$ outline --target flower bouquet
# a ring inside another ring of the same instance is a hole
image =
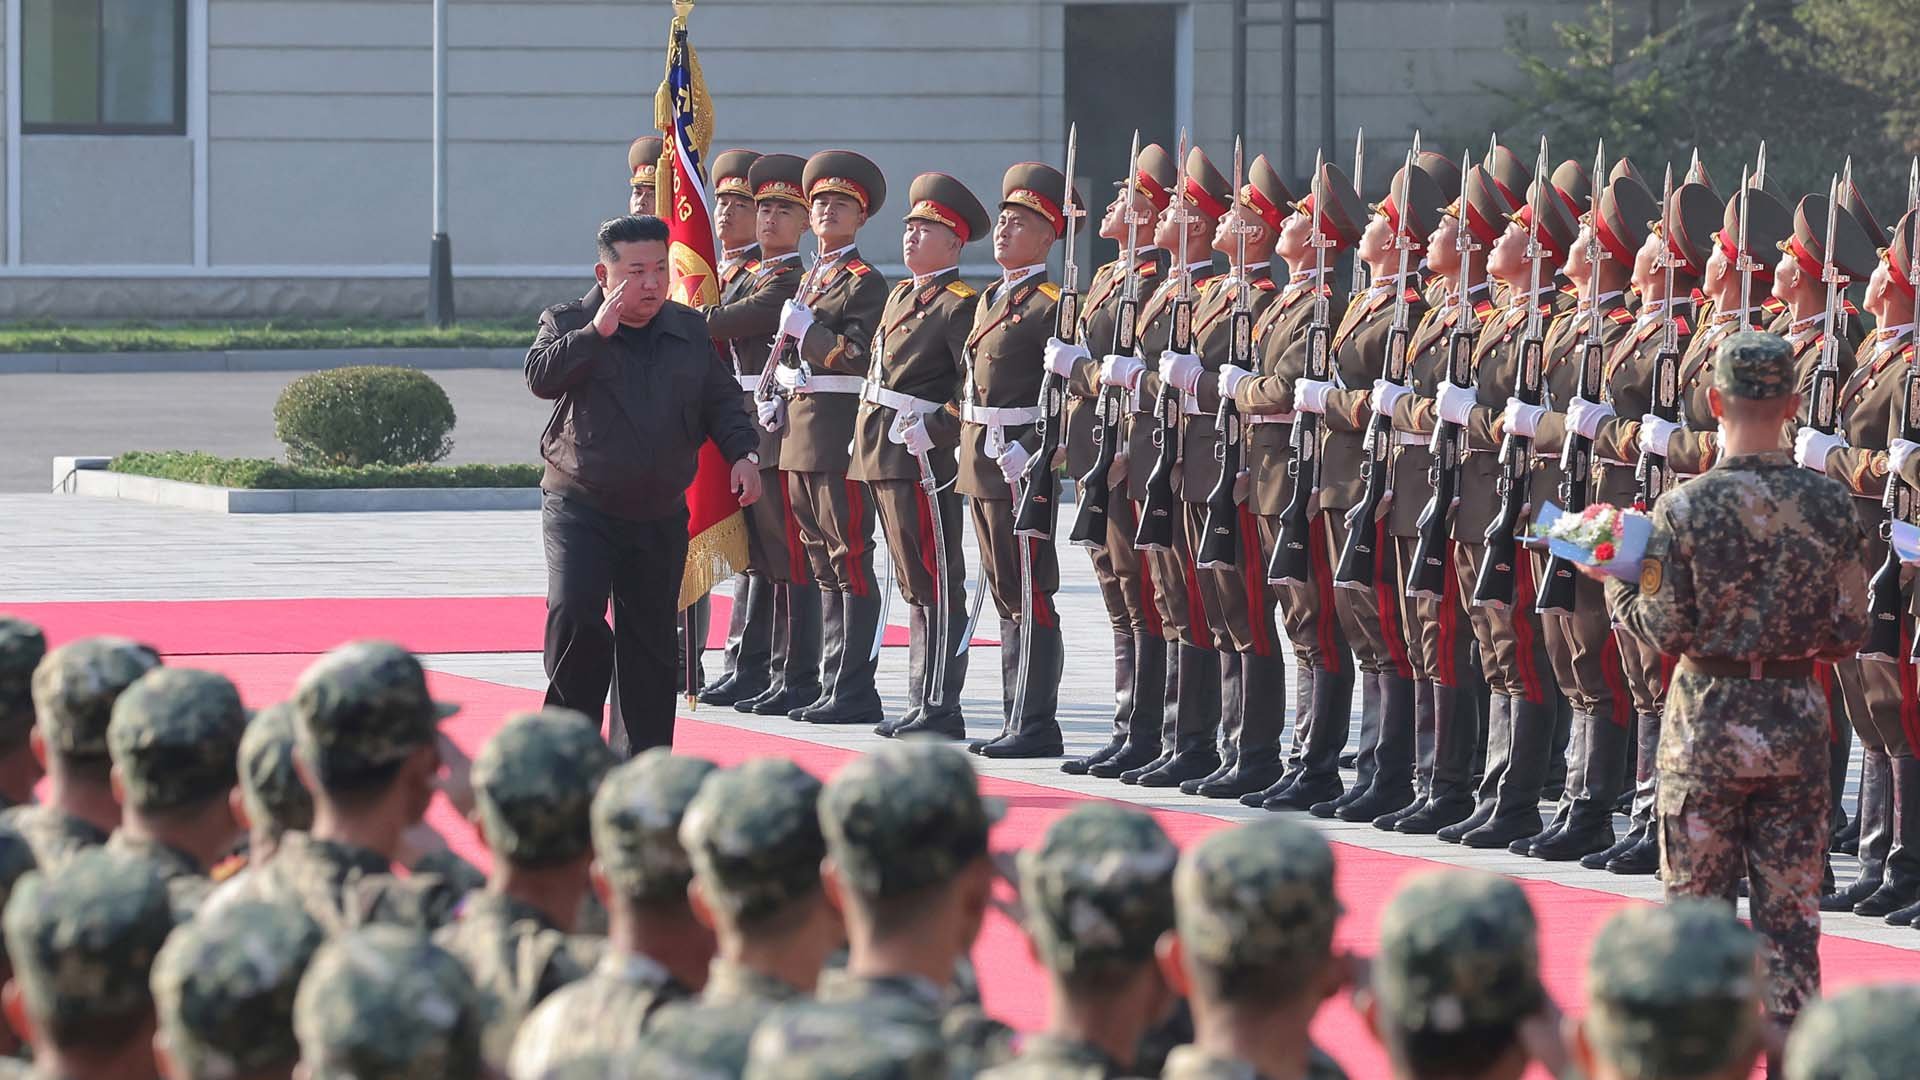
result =
[[[1613,577],[1630,582],[1639,580],[1642,561],[1652,528],[1651,519],[1643,513],[1602,503],[1590,505],[1579,513],[1568,513],[1550,502],[1542,507],[1530,534],[1546,546],[1552,554],[1578,564],[1596,567]]]

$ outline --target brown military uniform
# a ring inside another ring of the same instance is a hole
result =
[[[761,258],[756,244],[735,261],[722,263],[720,301],[706,312],[708,326],[722,357],[749,398],[758,387],[779,322],[782,304],[796,295],[802,272],[798,254],[770,259]],[[764,495],[747,512],[747,521],[755,537],[748,550],[751,571],[777,584],[811,581],[803,552],[788,545],[792,524],[785,484],[779,473],[784,429],[769,432],[762,429],[760,451]]]

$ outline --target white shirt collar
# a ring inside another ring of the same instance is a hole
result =
[[[857,246],[857,243],[846,245],[819,255],[819,261],[831,263],[837,261]]]
[[[1272,260],[1264,260],[1255,262],[1249,262],[1242,267],[1243,272],[1250,273],[1261,269],[1270,267]]]
[[[1308,267],[1308,268],[1291,272],[1289,278],[1289,285],[1302,285],[1315,279],[1323,274],[1324,270],[1318,267]]]
[[[1909,322],[1876,328],[1872,338],[1876,343],[1880,343],[1896,340],[1909,334],[1914,329],[1914,324]]]
[[[939,270],[925,274],[915,275],[912,280],[914,287],[917,288],[940,276],[958,269],[958,265],[956,264]]]
[[[1824,327],[1826,323],[1827,315],[1826,311],[1820,310],[1809,316],[1792,320],[1788,328],[1790,333],[1811,329],[1817,326]]]
[[[1045,272],[1047,266],[1043,263],[1029,265],[1024,267],[1003,270],[1001,281],[1002,288],[1011,287],[1037,274]]]
[[[792,259],[797,260],[800,256],[799,252],[796,250],[784,254],[768,256],[763,255],[761,259],[762,263],[776,263]]]
[[[754,245],[748,244],[737,248],[725,250],[722,255],[721,260],[723,265],[737,264],[746,258],[748,253]]]

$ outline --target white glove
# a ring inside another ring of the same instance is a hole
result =
[[[1681,430],[1681,425],[1676,422],[1667,421],[1649,413],[1642,416],[1639,440],[1639,447],[1642,452],[1663,455],[1668,454],[1668,446],[1673,436]]]
[[[1045,363],[1048,370],[1062,379],[1071,378],[1075,366],[1090,359],[1089,351],[1083,344],[1070,344],[1050,336],[1046,342],[1044,354]]]
[[[780,431],[785,425],[786,402],[778,398],[771,398],[757,402],[758,424],[769,433]]]
[[[1161,354],[1158,370],[1162,378],[1183,393],[1192,393],[1197,386],[1204,368],[1198,357],[1192,354],[1174,352],[1170,350]]]
[[[797,339],[804,336],[808,329],[813,325],[815,318],[810,308],[790,299],[783,303],[780,325],[780,333]]]
[[[918,456],[925,455],[933,449],[933,441],[925,425],[923,416],[916,412],[900,412],[888,435],[891,441],[903,445],[909,452]]]
[[[1390,418],[1398,402],[1414,392],[1410,387],[1393,383],[1383,378],[1374,382],[1371,396],[1373,411],[1380,416]]]
[[[1900,438],[1896,438],[1890,441],[1889,450],[1889,467],[1891,472],[1904,475],[1905,466],[1916,451],[1920,451],[1920,444]]]
[[[1008,444],[999,454],[997,461],[1003,477],[1009,486],[1017,486],[1031,455],[1019,442],[1013,442]]]
[[[1145,369],[1144,363],[1136,357],[1109,354],[1102,360],[1100,380],[1103,385],[1123,389],[1132,389],[1135,382]]]
[[[1445,422],[1456,425],[1468,424],[1472,409],[1478,404],[1477,392],[1473,389],[1446,382],[1441,385],[1436,396],[1437,410],[1440,417]]]
[[[1300,379],[1295,382],[1294,392],[1295,406],[1298,411],[1317,414],[1324,412],[1328,397],[1334,386],[1333,382],[1307,379]]]
[[[800,374],[800,369],[782,364],[776,367],[775,376],[776,384],[782,389],[790,393],[798,389]]]
[[[1798,430],[1795,441],[1795,461],[1802,466],[1823,473],[1827,471],[1828,456],[1834,449],[1847,446],[1845,439],[1841,435],[1822,433],[1813,428],[1803,427]]]
[[[1569,426],[1580,435],[1588,439],[1595,438],[1600,423],[1615,415],[1613,408],[1609,405],[1576,397],[1571,400],[1567,414]]]
[[[1240,383],[1252,376],[1252,372],[1231,364],[1227,364],[1218,369],[1218,388],[1221,396],[1229,398],[1233,397]]]
[[[1512,434],[1523,437],[1530,438],[1536,435],[1539,422],[1549,410],[1545,405],[1530,405],[1515,397],[1510,397],[1502,414],[1502,420],[1505,427]]]

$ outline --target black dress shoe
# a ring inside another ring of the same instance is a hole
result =
[[[1373,827],[1382,831],[1393,832],[1400,821],[1410,817],[1424,809],[1429,803],[1427,796],[1417,796],[1402,809],[1377,816],[1372,822]]]
[[[1879,889],[1883,879],[1877,877],[1857,879],[1846,888],[1823,895],[1820,900],[1820,909],[1824,912],[1852,912],[1855,906]]]
[[[1087,775],[1092,767],[1120,753],[1126,746],[1125,736],[1116,736],[1104,747],[1092,754],[1084,757],[1068,759],[1060,764],[1060,771],[1070,775]]]
[[[1176,753],[1160,768],[1144,774],[1138,780],[1138,786],[1152,788],[1176,787],[1185,781],[1203,778],[1210,775],[1221,766],[1217,749],[1210,744]]]
[[[1113,756],[1088,768],[1087,774],[1096,778],[1117,779],[1125,773],[1152,763],[1160,756],[1158,746],[1129,744]]]
[[[1604,870],[1610,861],[1639,844],[1645,834],[1643,830],[1631,829],[1627,833],[1606,850],[1581,857],[1580,862],[1584,868],[1595,870]]]
[[[1638,844],[1605,863],[1605,869],[1610,873],[1627,876],[1642,876],[1654,874],[1659,868],[1659,844],[1649,836],[1643,836]]]
[[[936,736],[957,740],[966,738],[964,717],[957,709],[943,714],[936,714],[924,712],[892,730],[892,737],[901,738],[909,736]]]
[[[1475,808],[1473,800],[1464,796],[1437,800],[1428,800],[1424,806],[1403,818],[1394,827],[1394,831],[1407,835],[1433,835],[1446,828],[1454,826],[1471,816]]]
[[[1250,764],[1243,758],[1235,764],[1234,768],[1218,778],[1200,785],[1196,794],[1209,799],[1240,799],[1264,792],[1280,780],[1284,772],[1284,764],[1278,760]]]
[[[1483,805],[1477,805],[1470,814],[1454,824],[1438,830],[1434,833],[1442,842],[1459,843],[1466,834],[1479,828],[1491,820],[1495,804],[1490,800]]]
[[[1264,800],[1261,805],[1265,810],[1309,810],[1312,806],[1332,800],[1342,792],[1342,783],[1336,776],[1310,780],[1302,779],[1279,793]]]
[[[1903,888],[1890,881],[1882,884],[1877,890],[1855,905],[1853,910],[1855,914],[1868,917],[1884,917],[1920,901],[1920,889]]]
[[[1291,773],[1285,773],[1265,790],[1242,795],[1239,800],[1241,804],[1253,808],[1262,808],[1268,800],[1282,798],[1302,775],[1296,771]]]
[[[1351,769],[1356,768],[1358,753],[1343,753],[1338,758],[1338,767],[1342,769]]]
[[[1920,919],[1920,903],[1916,903],[1890,913],[1884,918],[1887,923],[1898,926],[1910,926],[1915,925],[1917,919]]]
[[[749,712],[756,715],[789,715],[796,710],[812,705],[820,696],[819,687],[793,689],[783,688],[770,688],[768,692],[742,702],[737,702],[734,707],[738,711]]]
[[[1384,789],[1376,785],[1370,788],[1361,796],[1336,809],[1335,816],[1340,820],[1350,822],[1370,822],[1383,815],[1398,812],[1414,801],[1413,791],[1410,785]]]
[[[1219,754],[1219,765],[1205,776],[1182,781],[1179,786],[1183,794],[1197,795],[1201,786],[1218,780],[1229,774],[1237,764],[1238,758],[1236,753]]]
[[[703,704],[722,706],[735,705],[741,701],[756,697],[768,690],[768,683],[757,681],[746,682],[732,675],[725,679],[702,691],[698,700]]]
[[[1570,861],[1609,848],[1615,840],[1611,824],[1598,824],[1591,827],[1567,828],[1553,835],[1534,841],[1528,855],[1550,862]]]
[[[1170,750],[1160,754],[1145,764],[1121,773],[1119,778],[1123,784],[1137,785],[1143,776],[1162,767],[1172,759],[1174,755]]]
[[[1538,836],[1542,831],[1542,825],[1537,811],[1529,814],[1522,814],[1504,820],[1494,819],[1478,828],[1463,834],[1460,842],[1466,847],[1478,849],[1503,848],[1517,840]]]
[[[1056,726],[1009,735],[985,744],[979,753],[983,756],[994,759],[1013,759],[1057,757],[1063,753],[1061,733]]]

